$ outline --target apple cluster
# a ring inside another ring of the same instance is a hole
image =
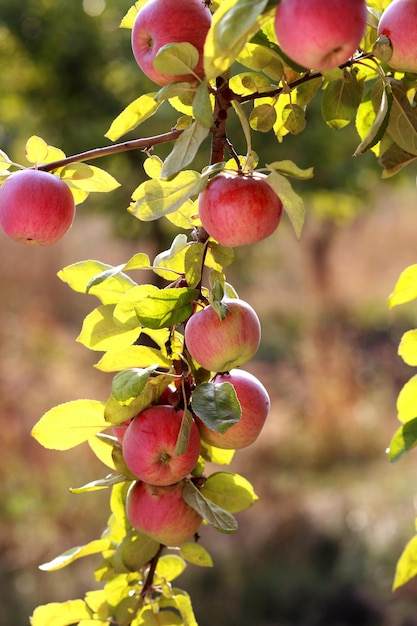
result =
[[[207,305],[192,314],[186,323],[184,332],[185,352],[191,360],[191,369],[202,368],[210,373],[210,382],[214,385],[230,384],[233,388],[240,407],[240,419],[226,428],[220,425],[215,430],[207,426],[203,417],[199,416],[192,403],[192,391],[196,386],[194,381],[191,385],[191,397],[187,409],[192,414],[186,449],[180,455],[175,452],[184,418],[183,395],[171,384],[161,395],[157,403],[148,407],[126,424],[113,429],[121,444],[124,461],[128,470],[135,479],[128,493],[126,507],[128,519],[132,526],[144,532],[161,544],[173,546],[180,544],[194,535],[202,522],[201,515],[183,499],[185,480],[192,479],[199,465],[202,444],[225,450],[237,450],[250,446],[257,438],[270,411],[270,400],[266,389],[255,376],[239,367],[253,357],[259,346],[261,333],[259,319],[253,308],[243,300],[225,298],[222,303],[228,313],[222,318],[211,304]]]

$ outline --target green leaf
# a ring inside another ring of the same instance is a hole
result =
[[[305,219],[305,212],[304,203],[302,199],[293,189],[290,183],[285,176],[283,176],[275,171],[272,171],[269,175],[266,180],[275,191],[281,200],[284,208],[293,226],[297,238],[300,238]]]
[[[100,306],[87,315],[83,323],[81,332],[77,338],[77,341],[89,349],[96,351],[106,351],[119,350],[132,344],[138,336],[139,332],[137,327],[132,329],[121,327],[114,323],[113,313],[115,308],[114,303]]]
[[[383,167],[382,177],[384,180],[393,176],[406,166],[416,161],[417,155],[412,155],[403,150],[397,144],[392,144],[380,154],[378,161],[379,165]]]
[[[160,544],[138,529],[131,529],[126,535],[123,540],[118,546],[115,553],[115,563],[121,563],[124,568],[129,571],[135,572],[145,565],[155,556],[159,549]]]
[[[114,425],[119,425],[135,416],[153,403],[157,402],[162,392],[172,380],[172,375],[163,374],[149,378],[141,394],[137,397],[128,405],[121,405],[111,394],[105,406],[105,417],[107,422]]]
[[[159,218],[180,208],[190,197],[199,193],[201,182],[201,174],[191,170],[180,171],[172,180],[156,180],[154,179],[146,181],[137,187],[132,196],[133,202],[128,210],[132,214],[139,219],[145,221],[151,221]]]
[[[211,382],[198,385],[192,393],[191,404],[193,411],[209,429],[224,434],[229,428],[240,420],[241,414],[241,407],[232,384],[227,382],[221,383],[216,383]]]
[[[195,542],[186,542],[181,544],[180,549],[180,554],[185,560],[194,565],[202,567],[213,567],[213,561],[211,556],[208,552],[202,545]]]
[[[258,0],[254,2],[250,0],[224,0],[214,14],[211,27],[207,35],[204,52],[204,69],[207,80],[211,80],[225,73],[235,60],[246,44],[259,29],[261,24],[260,17],[268,3],[268,0]]]
[[[175,277],[175,273],[179,276],[185,273],[185,258],[186,250],[190,244],[189,243],[186,235],[180,232],[173,240],[170,248],[158,254],[154,260],[154,270],[156,274],[167,280],[171,280]],[[161,268],[167,268],[166,270]]]
[[[199,291],[195,289],[183,288],[170,288],[161,290],[154,294],[150,294],[145,298],[135,307],[138,318],[142,325],[153,329],[168,328],[180,323],[186,319],[192,314],[194,301],[199,297]]]
[[[52,560],[39,566],[39,569],[46,571],[54,571],[65,567],[76,560],[83,557],[103,552],[112,549],[112,543],[106,539],[101,539],[92,541],[85,545],[72,548],[66,551]]]
[[[398,429],[393,436],[387,451],[390,462],[396,461],[404,455],[408,451],[417,445],[417,417],[407,422]]]
[[[405,383],[400,392],[397,399],[398,420],[403,423],[410,421],[417,416],[417,375],[415,375]]]
[[[193,73],[194,68],[197,66],[199,59],[199,51],[190,43],[185,41],[183,42],[166,44],[159,49],[153,61],[154,68],[158,71],[171,76]]]
[[[193,122],[187,129],[183,131],[179,138],[175,141],[173,149],[164,162],[161,173],[161,179],[169,178],[175,175],[191,163],[194,159],[202,143],[209,134],[209,127],[204,126],[197,122]]]
[[[398,351],[399,356],[404,360],[404,362],[411,366],[417,366],[417,330],[411,330],[404,333],[401,339]]]
[[[417,155],[417,113],[410,103],[408,99],[406,88],[401,82],[392,80],[390,84],[392,92],[393,99],[387,131],[390,136],[397,145],[409,154]]]
[[[389,297],[388,302],[390,308],[402,304],[407,303],[417,298],[417,263],[406,268],[401,274],[396,284],[392,293]]]
[[[115,375],[112,382],[112,394],[115,400],[121,405],[130,404],[132,400],[139,396],[143,390],[149,378],[157,367],[157,365],[153,365],[147,368],[135,368],[124,370]]]
[[[275,161],[267,165],[268,169],[276,172],[280,174],[294,178],[300,180],[307,180],[313,178],[314,174],[314,168],[312,167],[306,169],[302,169],[298,167],[295,163],[289,160],[284,160],[280,161]]]
[[[415,535],[407,544],[397,564],[393,585],[393,589],[394,591],[409,581],[417,575],[417,535]]]
[[[161,104],[155,100],[156,92],[152,92],[141,96],[128,105],[115,119],[106,133],[105,136],[112,141],[119,139],[123,135],[127,133],[135,128],[154,114]]]
[[[226,472],[215,472],[209,476],[200,490],[203,495],[223,509],[227,510],[231,513],[236,513],[251,507],[254,501],[258,499],[250,482],[238,474]]]
[[[282,117],[284,128],[294,135],[298,134],[304,130],[306,126],[305,111],[302,107],[295,103],[290,103],[285,106],[282,111]]]
[[[273,127],[276,121],[277,117],[276,111],[274,107],[269,104],[260,104],[262,105],[255,106],[250,113],[249,120],[251,128],[257,131],[262,132],[269,132]]]
[[[193,508],[210,524],[219,531],[226,533],[232,533],[236,531],[238,527],[237,521],[231,513],[219,507],[213,502],[208,499],[196,488],[192,482],[187,480],[183,490],[183,499]]]
[[[40,606],[35,609],[33,614],[30,619],[31,626],[69,626],[73,624],[77,624],[82,620],[91,620],[93,617],[93,613],[88,607],[84,600],[72,600],[62,603],[52,603]]]
[[[46,448],[58,450],[67,450],[80,444],[86,441],[91,437],[108,427],[109,425],[104,418],[104,403],[92,400],[75,400],[57,406],[46,412],[33,428],[31,434],[40,444]]]
[[[209,94],[207,81],[205,78],[197,88],[193,102],[193,114],[198,123],[203,127],[210,129],[213,124],[213,108],[212,101]]]
[[[137,315],[136,308],[139,302],[145,299],[148,295],[157,293],[159,292],[159,288],[152,284],[143,284],[133,287],[121,296],[113,312],[113,318],[115,323],[122,328],[126,329],[137,329],[140,325]]]
[[[178,456],[185,453],[189,445],[190,433],[193,423],[193,417],[190,411],[186,407],[183,414],[181,426],[179,431],[175,449],[174,455]]]
[[[194,242],[187,247],[184,258],[184,267],[185,277],[187,284],[190,288],[196,288],[199,284],[201,280],[203,267],[203,261],[206,247],[203,243]]]
[[[330,82],[324,92],[322,100],[322,115],[328,126],[336,130],[342,129],[353,120],[355,116],[362,97],[362,84],[358,82],[353,72],[344,69],[343,78]]]

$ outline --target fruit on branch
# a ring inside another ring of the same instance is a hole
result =
[[[204,77],[203,60],[203,50],[206,36],[211,24],[211,14],[208,8],[199,0],[151,0],[140,9],[133,26],[131,40],[133,53],[137,63],[147,77],[157,84],[162,86],[172,82],[184,81],[193,83],[196,79],[194,75],[190,73],[171,75],[158,71],[154,66],[154,59],[160,49],[167,44],[187,42],[193,45],[199,51],[199,60],[193,71],[200,78]]]
[[[365,0],[282,0],[276,9],[275,24],[275,30],[278,42],[285,54],[298,64],[308,69],[323,71],[339,66],[350,58],[358,47],[365,32],[367,20],[367,10]]]
[[[389,38],[392,48],[392,55],[387,63],[392,69],[404,72],[417,72],[417,0],[394,0],[385,10],[382,15],[378,28],[378,35],[385,35]]]
[[[218,383],[230,382],[233,386],[242,409],[241,419],[226,430],[225,434],[209,429],[197,416],[197,423],[202,440],[216,447],[224,449],[240,449],[249,446],[256,440],[262,429],[270,410],[270,399],[267,391],[257,377],[247,371],[239,369],[232,369],[229,373],[217,374],[211,382]]]
[[[41,170],[29,169],[11,173],[0,188],[0,225],[6,235],[15,241],[29,245],[44,246],[53,244],[63,237],[71,226],[75,215],[75,205],[73,196],[67,184],[60,178],[52,174]]]
[[[261,329],[259,319],[253,308],[243,300],[226,298],[222,302],[226,305],[228,310],[225,318],[221,320],[214,306],[209,305],[193,314],[189,319],[185,327],[184,337],[186,346],[191,356],[198,365],[207,370],[215,372],[225,372],[249,361],[255,354],[259,346],[261,335]]]
[[[262,178],[258,176],[222,173],[214,177],[199,196],[198,205],[199,216],[204,229],[217,241],[224,246],[235,247],[257,242],[271,235],[276,229],[281,219],[283,208],[281,200],[269,184]]]
[[[183,410],[176,410],[170,405],[156,405],[148,408],[134,418],[128,426],[124,435],[122,445],[123,457],[128,468],[137,478],[153,485],[164,486],[175,483],[187,476],[193,469],[197,462],[200,452],[200,439],[198,429],[194,421],[191,425],[188,446],[183,454],[175,455],[176,445],[182,422]]]
[[[129,490],[126,503],[127,518],[132,526],[141,530],[160,543],[169,546],[176,546],[191,538],[196,533],[202,522],[202,517],[191,507],[185,501],[182,496],[184,485],[184,481],[168,486],[153,486],[140,481],[133,484]]]

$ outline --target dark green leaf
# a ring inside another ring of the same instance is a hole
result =
[[[122,541],[118,546],[115,553],[115,565],[120,564],[127,570],[133,572],[137,571],[152,559],[159,550],[160,544],[141,531],[136,529],[131,529],[126,535]]]
[[[363,89],[362,83],[358,82],[354,73],[344,69],[343,78],[329,82],[324,92],[322,100],[322,114],[324,119],[329,126],[336,130],[342,129],[354,119],[361,100]]]
[[[211,501],[204,497],[199,490],[195,487],[191,481],[186,481],[183,491],[183,497],[188,504],[193,508],[210,524],[219,531],[227,533],[234,533],[238,528],[237,522],[233,515],[227,511],[219,507]]]
[[[193,392],[191,399],[191,405],[194,412],[209,429],[224,434],[232,425],[237,423],[241,416],[241,407],[232,384],[228,382],[220,383],[209,382],[198,385]]]
[[[185,453],[188,447],[189,443],[190,433],[193,423],[193,417],[191,413],[187,408],[184,411],[181,425],[177,440],[174,454],[175,456],[180,455]]]

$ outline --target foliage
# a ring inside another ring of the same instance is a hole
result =
[[[210,425],[220,432],[240,417],[235,395],[227,385],[219,392],[208,386],[212,374],[193,362],[184,343],[183,326],[199,307],[211,302],[221,311],[223,296],[237,297],[224,271],[233,261],[234,251],[218,244],[204,231],[198,218],[197,201],[200,193],[218,173],[225,170],[248,174],[259,172],[280,198],[297,237],[301,237],[305,217],[304,202],[290,181],[309,181],[314,168],[302,168],[286,158],[264,163],[253,147],[253,133],[269,134],[280,146],[288,135],[301,135],[308,123],[307,114],[313,102],[320,98],[322,119],[335,133],[354,123],[359,137],[355,157],[371,151],[377,159],[385,179],[393,176],[417,159],[416,75],[396,73],[377,58],[376,31],[379,15],[387,2],[370,2],[370,22],[360,50],[340,67],[321,73],[297,66],[280,49],[272,28],[277,1],[227,0],[212,5],[213,17],[204,52],[205,78],[194,83],[173,83],[141,95],[123,109],[109,126],[105,137],[115,142],[169,107],[178,118],[174,128],[159,135],[115,144],[68,157],[36,135],[27,140],[26,155],[30,164],[61,177],[69,185],[77,203],[85,201],[91,192],[111,192],[119,183],[107,172],[84,162],[109,155],[139,149],[145,152],[144,170],[148,178],[134,189],[128,212],[141,221],[150,222],[164,218],[183,232],[175,237],[169,249],[159,252],[153,260],[141,252],[115,268],[96,260],[81,261],[64,268],[58,277],[75,291],[97,297],[100,304],[85,318],[78,341],[91,350],[104,352],[95,366],[101,371],[115,373],[107,402],[84,399],[56,406],[46,413],[33,428],[33,435],[44,447],[64,451],[87,441],[110,473],[72,490],[77,493],[109,488],[111,513],[101,538],[71,549],[40,567],[48,571],[65,567],[80,558],[94,554],[102,555],[94,574],[103,589],[87,592],[84,599],[38,606],[31,619],[32,626],[117,623],[124,626],[146,624],[197,624],[189,595],[172,584],[189,564],[211,568],[212,558],[198,540],[166,548],[129,524],[126,515],[126,497],[134,479],[124,463],[120,441],[106,430],[122,425],[159,399],[169,385],[174,385],[177,405],[187,409],[176,446],[179,455],[187,444],[190,414],[199,403],[210,403]],[[235,514],[249,507],[258,499],[251,484],[243,476],[220,470],[206,476],[206,462],[227,466],[234,453],[203,444],[199,461],[184,487],[184,498],[209,525],[226,534],[237,531]],[[416,383],[413,377],[400,394],[398,406],[401,427],[392,440],[389,456],[393,461],[417,443],[413,403]],[[190,43],[169,44],[157,54],[155,65],[169,75],[192,73],[198,58]],[[390,301],[392,306],[417,297],[415,267],[401,278]],[[395,588],[416,574],[414,539],[399,562]],[[229,117],[239,122],[246,146],[240,155],[226,133],[226,123]],[[417,364],[415,330],[404,336],[400,353],[409,365]],[[17,166],[4,152],[0,152],[0,181],[4,181]],[[135,2],[120,24],[130,30],[143,2]],[[154,147],[173,141],[173,146],[165,160],[153,153]],[[191,166],[204,153],[206,165],[200,170]]]

